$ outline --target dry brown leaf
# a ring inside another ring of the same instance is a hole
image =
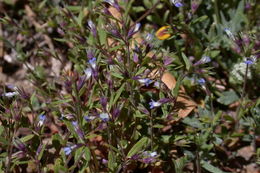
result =
[[[250,160],[250,159],[254,154],[254,148],[251,146],[247,146],[245,147],[244,147],[238,150],[237,155],[243,157],[246,161]]]

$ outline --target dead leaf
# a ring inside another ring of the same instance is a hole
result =
[[[247,146],[242,148],[238,150],[237,155],[242,157],[247,161],[251,160],[250,159],[254,154],[254,148],[250,145],[251,146]]]

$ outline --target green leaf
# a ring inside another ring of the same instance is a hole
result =
[[[20,139],[21,142],[26,142],[33,138],[35,135],[33,134],[29,134],[31,135],[28,135]]]
[[[138,141],[130,150],[127,155],[128,158],[131,157],[136,154],[148,145],[149,141],[149,138],[145,137],[144,137]]]
[[[115,154],[117,153],[115,153],[111,150],[110,149],[108,156],[108,167],[110,171],[114,171],[117,165],[116,160]]]
[[[218,168],[214,166],[207,162],[203,161],[202,166],[203,168],[212,173],[226,173],[228,172],[224,172]]]
[[[191,64],[187,56],[182,52],[181,55],[182,53],[182,57],[183,59],[187,70],[189,71],[189,70],[191,66]]]
[[[183,75],[180,75],[177,80],[176,84],[172,91],[173,96],[177,97],[178,95],[178,93],[180,89],[181,84],[183,79]]]
[[[117,91],[117,93],[113,101],[113,102],[112,106],[113,105],[116,103],[124,89],[125,85],[125,82]]]
[[[44,143],[40,152],[38,156],[38,160],[42,160],[41,159],[43,155],[44,150],[45,152],[46,143]]]
[[[219,98],[217,100],[218,102],[224,104],[224,105],[228,105],[235,102],[235,101],[239,100],[239,98],[237,94],[233,91],[227,91],[222,93],[223,95]]]

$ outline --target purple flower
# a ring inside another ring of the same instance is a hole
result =
[[[150,108],[151,109],[158,107],[159,107],[163,104],[161,102],[157,101],[151,100],[151,102],[149,102]]]
[[[176,7],[178,8],[183,6],[182,0],[171,0],[171,1],[175,6]]]
[[[146,41],[149,42],[153,40],[154,36],[150,33],[148,33],[145,38]]]
[[[167,56],[163,58],[163,62],[165,66],[166,66],[172,63],[173,62],[173,58],[172,58],[168,56]]]
[[[208,56],[202,56],[202,58],[193,65],[196,66],[207,63],[211,62],[211,58]]]
[[[91,21],[93,20],[88,20],[88,26],[90,30],[96,38],[97,35],[97,32],[95,24]]]
[[[105,122],[109,121],[109,115],[106,113],[101,113],[99,116],[101,120]]]
[[[84,116],[84,119],[88,122],[89,122],[95,119],[97,117],[93,116]]]
[[[108,160],[104,159],[102,159],[102,163],[105,164],[109,163],[108,162]]]
[[[142,24],[138,23],[133,27],[131,27],[128,33],[127,38],[131,38],[134,34],[138,32],[141,26],[141,25]]]
[[[73,125],[76,132],[82,140],[83,138],[84,140],[84,134],[82,130],[80,128],[77,122],[78,121],[73,121],[72,124]]]
[[[102,106],[104,111],[106,111],[107,107],[107,105],[108,99],[105,97],[101,97],[100,102],[100,103]]]
[[[135,53],[133,55],[133,61],[136,63],[138,63],[139,59],[138,60],[138,55],[139,54]]]
[[[146,151],[142,153],[142,159],[139,160],[142,162],[148,164],[152,163],[156,161],[156,157],[158,156],[157,152],[148,152]]]

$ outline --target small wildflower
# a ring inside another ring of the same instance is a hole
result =
[[[160,40],[164,40],[169,38],[170,36],[171,38],[171,35],[169,31],[170,27],[171,26],[164,26],[162,27],[158,30],[157,30],[156,34],[155,34],[158,39]]]
[[[46,116],[44,114],[40,114],[42,115],[39,115],[39,120],[38,125],[41,126],[43,125],[46,119]]]
[[[141,26],[140,22],[139,24],[138,22],[134,27],[131,27],[128,33],[127,37],[130,38],[136,33],[138,32]]]
[[[115,1],[113,0],[105,0],[103,1],[111,5],[112,7],[114,5]]]
[[[63,149],[65,153],[65,155],[69,155],[72,151],[72,150],[76,148],[76,145],[72,145],[74,146],[68,146],[63,148]]]
[[[88,20],[88,26],[90,30],[93,34],[95,37],[97,34],[97,30],[95,24],[91,21],[93,20]]]
[[[109,115],[106,113],[101,113],[99,116],[101,120],[107,122],[109,119]]]
[[[10,98],[14,96],[16,96],[20,93],[16,92],[9,92],[2,94],[2,96]]]
[[[206,82],[204,78],[201,78],[196,81],[201,85],[204,85]]]
[[[183,6],[182,0],[171,0],[171,1],[175,6],[176,7],[178,8]]]
[[[173,62],[173,58],[172,58],[168,56],[167,56],[163,58],[163,62],[165,66],[169,65]]]
[[[84,116],[84,119],[88,122],[89,122],[95,119],[97,117],[93,116]]]
[[[84,72],[86,76],[86,80],[90,78],[92,75],[92,69],[90,68],[86,68],[84,71]]]
[[[151,153],[150,154],[151,157],[156,157],[158,155],[157,152],[153,152]]]
[[[230,39],[235,40],[235,38],[233,34],[230,29],[231,28],[225,28],[224,30]]]
[[[102,163],[105,164],[109,163],[108,162],[108,160],[104,159],[102,159]]]
[[[90,65],[93,69],[96,69],[96,58],[95,57],[93,58],[88,61]]]
[[[133,61],[136,63],[138,63],[139,59],[138,60],[138,55],[139,54],[135,53],[133,55]]]
[[[150,33],[148,33],[145,38],[145,39],[147,42],[152,41],[152,40],[154,36]]]
[[[138,22],[135,26],[133,33],[134,31],[134,33],[139,31],[139,30],[141,26],[140,22],[139,24]]]
[[[145,84],[145,86],[149,86],[153,81],[152,80],[148,78],[143,78],[145,79],[138,79],[138,80],[141,84]]]
[[[163,104],[162,103],[158,101],[153,101],[153,99],[150,103],[149,101],[150,109],[152,109],[158,107],[159,107]]]
[[[244,63],[250,65],[254,64],[256,61],[257,60],[255,56],[251,56],[246,58],[245,59]]]
[[[208,63],[211,62],[211,58],[208,56],[203,56],[200,60],[195,63],[194,66],[195,66]]]

